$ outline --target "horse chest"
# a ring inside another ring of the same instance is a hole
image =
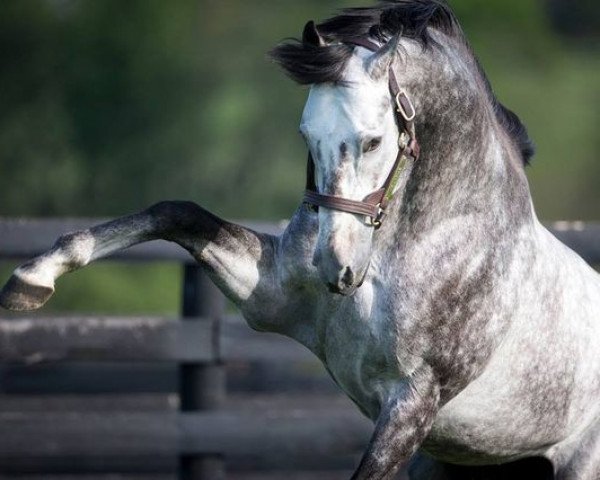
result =
[[[362,295],[348,299],[332,312],[324,313],[315,324],[318,343],[317,352],[323,363],[335,381],[356,404],[371,418],[376,418],[382,398],[385,394],[387,380],[398,376],[398,370],[395,364],[394,345],[389,333],[390,324],[373,314],[370,302],[360,298]]]

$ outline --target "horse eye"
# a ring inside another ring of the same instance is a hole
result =
[[[379,137],[375,137],[364,144],[363,151],[364,153],[371,152],[377,150],[381,144],[383,138]]]

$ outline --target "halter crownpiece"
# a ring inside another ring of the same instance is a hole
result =
[[[366,196],[361,202],[341,197],[322,194],[318,193],[314,179],[314,161],[310,153],[308,157],[306,190],[302,201],[312,208],[322,207],[353,214],[363,215],[371,219],[371,225],[376,229],[381,226],[389,202],[393,199],[394,191],[401,173],[409,160],[415,161],[419,158],[420,148],[416,138],[414,120],[416,116],[416,111],[408,96],[399,86],[391,66],[388,68],[389,89],[395,103],[395,114],[400,132],[398,142],[399,150],[395,162],[382,187]],[[378,51],[379,47],[374,43],[364,38],[357,38],[346,42],[354,45],[363,47],[372,51]]]

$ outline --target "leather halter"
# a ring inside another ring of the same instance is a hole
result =
[[[412,103],[406,94],[398,85],[395,75],[390,65],[388,72],[389,80],[389,89],[395,103],[395,116],[397,120],[399,131],[399,151],[393,166],[381,188],[369,194],[361,201],[357,201],[341,197],[318,193],[314,178],[314,161],[311,154],[308,155],[306,190],[304,194],[303,202],[315,210],[319,206],[348,213],[363,215],[371,219],[371,225],[378,229],[381,225],[386,209],[393,197],[395,188],[401,173],[409,160],[416,161],[419,156],[420,149],[416,138],[414,122],[416,112]],[[346,42],[354,45],[363,47],[372,51],[379,51],[379,46],[364,38],[355,38]]]

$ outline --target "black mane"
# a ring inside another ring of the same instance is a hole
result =
[[[427,48],[435,43],[430,34],[430,29],[434,29],[456,38],[464,39],[464,35],[456,17],[445,0],[397,0],[393,1],[379,1],[376,6],[345,9],[339,14],[317,25],[318,31],[328,44],[321,46],[296,40],[288,40],[278,45],[269,54],[286,72],[297,83],[305,85],[329,82],[340,82],[346,65],[355,47],[343,43],[352,38],[370,36],[382,38],[400,34],[404,37],[414,39]],[[533,143],[529,137],[526,128],[517,116],[498,101],[484,72],[479,68],[498,120],[520,148],[524,164],[528,164],[535,151]]]

